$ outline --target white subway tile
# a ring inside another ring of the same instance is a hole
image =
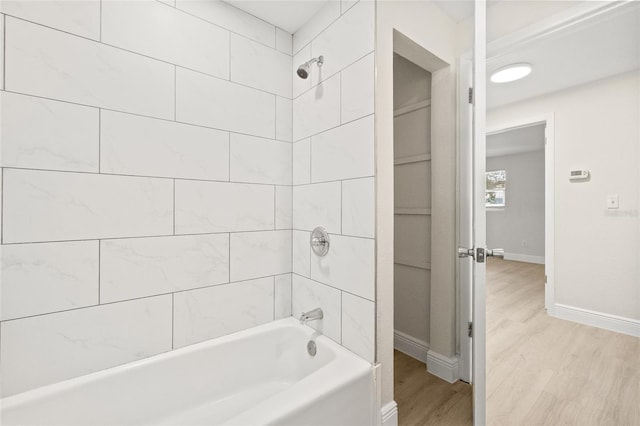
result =
[[[342,344],[349,349],[364,359],[372,363],[374,362],[375,356],[374,336],[375,330],[375,302],[346,293],[342,293]]]
[[[171,6],[175,7],[175,0],[158,0],[161,1],[163,3],[167,4]]]
[[[301,48],[308,44],[319,34],[340,16],[340,1],[328,1],[308,22],[293,35],[293,49],[294,53],[299,52]]]
[[[293,229],[312,231],[317,226],[321,226],[331,233],[341,233],[341,182],[329,182],[327,183],[298,186],[293,188]]]
[[[176,180],[175,185],[175,201],[176,207],[175,228],[176,234],[249,231],[258,230],[273,229],[275,224],[274,187],[263,185]]]
[[[223,80],[184,69],[177,68],[176,98],[176,116],[178,121],[202,125],[219,129],[271,138],[275,136],[275,96],[261,91]]]
[[[273,275],[277,275],[291,272],[291,256],[292,238],[291,231],[280,230],[274,231],[235,233],[231,234],[230,238],[231,266],[231,281],[237,281]]]
[[[276,186],[276,229],[292,229],[292,186]]]
[[[297,75],[297,68],[311,59],[311,46],[308,45],[293,56],[292,66],[293,84],[293,91],[292,96],[294,99],[311,88],[311,84],[312,78],[310,77],[303,79]],[[311,74],[318,72],[317,66],[314,64],[311,70]]]
[[[101,137],[100,141],[101,157],[101,172],[119,174],[218,180],[229,180],[229,134],[222,131],[168,121],[103,110],[101,114]]]
[[[281,96],[291,98],[292,92],[292,75],[290,71],[292,62],[292,57],[274,49],[235,34],[231,34],[231,45],[230,80],[236,82]]]
[[[372,53],[342,71],[341,92],[341,112],[342,124],[374,113],[374,54]]]
[[[60,30],[96,40],[100,40],[100,10],[101,4],[100,0],[86,0],[80,1],[58,0],[36,1],[14,0],[3,0],[0,4],[0,12]]]
[[[259,279],[182,292],[174,294],[174,347],[181,347],[232,333],[272,321],[274,317],[274,277]]]
[[[280,97],[276,97],[276,139],[284,141],[292,142],[293,135],[292,133],[293,129],[292,120],[293,119],[292,112],[293,103],[291,99],[287,99]]]
[[[311,278],[348,292],[352,293],[370,300],[374,300],[375,262],[375,243],[374,239],[368,239],[335,235],[330,235],[330,249],[326,256],[320,257],[312,253],[311,264]]]
[[[23,21],[7,18],[6,23],[5,82],[6,90],[117,110],[170,119],[174,119],[174,66],[116,48]]]
[[[93,307],[5,322],[1,324],[2,341],[1,352],[2,359],[1,370],[3,380],[2,393],[7,396],[118,365],[131,362],[163,352],[171,350],[172,306],[171,295],[155,297]]]
[[[360,1],[317,37],[311,43],[313,56],[324,55],[326,59],[322,69],[322,77],[326,78],[340,71],[374,50],[375,32],[375,3],[371,1]]]
[[[275,47],[275,27],[268,23],[232,6],[224,1],[218,0],[176,0],[176,7],[222,27],[271,47]]]
[[[161,235],[171,234],[173,227],[173,184],[170,180],[81,173],[69,173],[11,169],[4,169],[4,228],[3,243],[69,240]]]
[[[309,322],[306,324],[340,344],[341,342],[341,293],[339,290],[294,274],[292,285],[292,315],[298,319],[302,313],[318,308],[323,309],[323,319]]]
[[[100,302],[104,303],[221,284],[229,281],[229,234],[216,234],[214,235],[198,235],[108,240],[101,241],[100,252]]]
[[[292,174],[292,148],[291,143],[232,133],[230,140],[230,181],[237,182],[275,184],[286,185],[291,184]]]
[[[310,143],[310,139],[306,139],[293,144],[293,185],[307,184],[311,182],[311,162]]]
[[[296,141],[324,131],[340,125],[340,75],[335,76],[301,95],[293,101],[293,140]]]
[[[293,54],[292,50],[293,36],[287,32],[281,29],[276,27],[276,39],[275,41],[277,50],[290,56]]]
[[[375,234],[375,179],[373,177],[361,179],[347,180],[342,182],[342,234],[363,237],[373,238]]]
[[[274,319],[282,319],[291,316],[292,279],[292,274],[286,274],[284,275],[279,275],[275,277],[275,296]]]
[[[102,42],[116,46],[185,67],[223,78],[229,79],[229,32],[182,11],[152,0],[123,1],[119,0],[103,0],[102,5]]]
[[[293,262],[292,267],[294,273],[307,277],[311,277],[310,267],[311,253],[310,238],[311,232],[294,230],[293,233],[293,253],[292,258]]]
[[[98,241],[79,242],[3,245],[2,250],[2,286],[0,287],[1,319],[5,320],[59,311],[98,304]]]
[[[311,178],[312,182],[320,182],[334,180],[374,176],[374,151],[375,147],[374,130],[374,116],[370,115],[364,118],[317,135],[311,138],[311,167],[312,173]]]
[[[41,169],[75,171],[98,172],[99,144],[99,109],[86,107],[34,97],[2,92],[0,96],[2,115],[1,137],[2,147],[1,163],[3,167],[32,168]]]

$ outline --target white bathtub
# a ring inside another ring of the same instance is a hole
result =
[[[116,367],[2,399],[0,418],[1,425],[290,425],[372,425],[375,421],[373,370],[370,364],[291,317],[227,336],[190,346],[133,363]],[[316,357],[308,356],[306,346],[311,337],[317,343]]]

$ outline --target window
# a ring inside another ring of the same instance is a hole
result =
[[[486,207],[505,207],[506,174],[506,170],[498,170],[496,171],[492,171],[486,172],[485,203]]]

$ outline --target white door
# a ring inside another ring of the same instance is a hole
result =
[[[458,273],[460,289],[461,324],[460,328],[461,376],[469,375],[473,388],[473,411],[474,425],[484,425],[486,421],[486,385],[485,295],[486,218],[485,203],[485,159],[486,155],[485,106],[485,68],[486,64],[485,27],[485,1],[475,0],[474,60],[462,60],[460,64],[460,101],[459,177],[459,216],[458,245],[461,256],[458,261]],[[467,321],[472,323],[472,339],[466,338]],[[471,104],[467,104],[468,89],[473,87],[473,100]]]

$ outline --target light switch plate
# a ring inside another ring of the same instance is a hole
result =
[[[619,207],[619,196],[617,195],[608,195],[607,198],[607,208],[610,209],[618,209]]]

